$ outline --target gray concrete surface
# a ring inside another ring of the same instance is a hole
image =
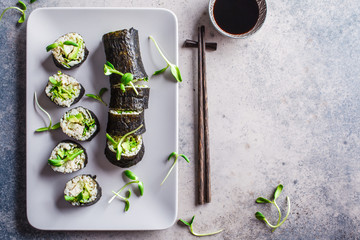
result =
[[[236,40],[223,37],[211,26],[208,16],[206,0],[159,0],[49,1],[39,0],[29,6],[28,13],[38,7],[159,7],[171,9],[177,16],[179,24],[179,61],[184,80],[179,86],[179,151],[187,155],[192,160],[190,164],[179,161],[179,218],[189,219],[196,214],[195,231],[204,232],[224,228],[224,232],[207,239],[360,239],[360,166],[359,162],[360,124],[360,60],[360,2],[352,0],[282,1],[267,0],[268,13],[265,23],[259,32],[247,39]],[[180,223],[161,231],[119,232],[49,232],[33,229],[26,220],[25,173],[25,75],[26,24],[15,24],[19,16],[15,11],[9,11],[0,23],[0,100],[0,154],[1,158],[0,179],[0,239],[167,239],[196,239]],[[209,109],[212,175],[212,203],[201,206],[195,205],[196,115],[197,67],[196,50],[182,48],[183,40],[190,38],[196,39],[197,27],[203,23],[206,27],[206,40],[218,42],[218,51],[207,53]],[[286,206],[285,195],[292,199],[291,215],[283,225],[273,233],[261,222],[254,218],[254,213],[259,210],[274,221],[276,217],[276,210],[272,207],[254,204],[258,196],[271,197],[274,187],[281,182],[285,186],[278,203],[285,212]],[[0,4],[0,10],[13,5],[17,1],[3,0]]]

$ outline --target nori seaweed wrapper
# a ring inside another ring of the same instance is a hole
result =
[[[106,60],[110,62],[115,68],[117,70],[123,73],[132,73],[134,77],[134,80],[147,80],[148,76],[145,71],[141,56],[140,49],[139,39],[138,34],[138,30],[131,28],[129,30],[125,29],[108,33],[104,35],[102,39],[103,41],[106,56]],[[110,75],[110,84],[113,85],[120,83],[121,76],[117,74]]]
[[[132,135],[139,135],[145,133],[146,130],[145,125],[144,115],[144,111],[143,111],[139,114],[114,114],[110,112],[108,114],[108,120],[106,132],[112,136],[122,136],[136,129],[142,124],[144,126]]]
[[[110,100],[109,107],[114,109],[131,110],[135,110],[139,111],[140,110],[147,109],[148,107],[148,99],[146,98],[128,97],[124,97],[114,96],[112,93]]]
[[[139,154],[130,157],[126,157],[122,155],[120,160],[117,160],[116,157],[116,153],[111,151],[108,147],[108,144],[106,144],[105,150],[105,154],[110,163],[121,168],[127,168],[137,164],[137,163],[141,161],[145,152],[144,142],[142,142],[142,144],[141,148],[138,153]]]

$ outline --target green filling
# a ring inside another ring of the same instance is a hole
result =
[[[70,122],[69,125],[70,128],[73,128],[75,124],[78,124],[85,127],[84,128],[82,135],[85,136],[86,136],[87,132],[88,132],[93,128],[95,127],[96,123],[95,124],[95,119],[93,119],[89,111],[87,110],[86,110],[89,117],[89,118],[83,113],[81,112],[75,115],[70,115],[66,116],[66,120]]]
[[[69,150],[66,150],[62,148],[58,150],[57,154],[55,159],[49,159],[48,162],[51,165],[57,167],[59,167],[63,165],[68,161],[72,161],[73,160],[78,156],[84,152],[84,150],[80,148],[75,147]]]
[[[64,196],[65,200],[71,202],[75,202],[86,203],[90,198],[90,190],[89,192],[88,187],[84,182],[83,190],[76,196],[75,197],[66,195]]]
[[[56,98],[60,98],[64,100],[68,100],[73,98],[76,94],[76,90],[73,85],[64,86],[62,85],[61,76],[62,74],[59,70],[58,75],[59,77],[60,75],[60,81],[57,81],[54,77],[50,76],[49,78],[49,82],[53,85],[49,92],[53,94],[53,95],[50,100],[54,100]]]

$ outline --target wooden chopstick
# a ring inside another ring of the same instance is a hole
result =
[[[199,45],[198,50],[198,148],[199,152],[198,171],[198,204],[204,204],[204,168],[205,162],[204,164],[205,159],[204,142],[204,129],[203,96],[203,61],[202,56],[203,58],[203,50],[202,46],[203,40],[203,36],[201,33],[201,27],[198,27],[198,41]]]
[[[201,47],[202,55],[202,74],[203,96],[203,106],[204,112],[203,110],[204,122],[204,132],[205,154],[205,162],[204,166],[205,170],[204,175],[205,180],[204,181],[205,186],[204,189],[205,198],[205,202],[209,203],[211,200],[211,190],[210,167],[210,158],[209,137],[208,114],[208,110],[207,89],[206,72],[205,43],[204,37],[205,35],[205,26],[201,26],[201,43],[200,41],[201,45],[199,48]]]

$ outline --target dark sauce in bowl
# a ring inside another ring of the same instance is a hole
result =
[[[213,11],[215,20],[217,24],[222,30],[231,34],[243,34],[249,32],[255,25],[259,17],[259,8],[256,0],[216,0],[214,6]]]

